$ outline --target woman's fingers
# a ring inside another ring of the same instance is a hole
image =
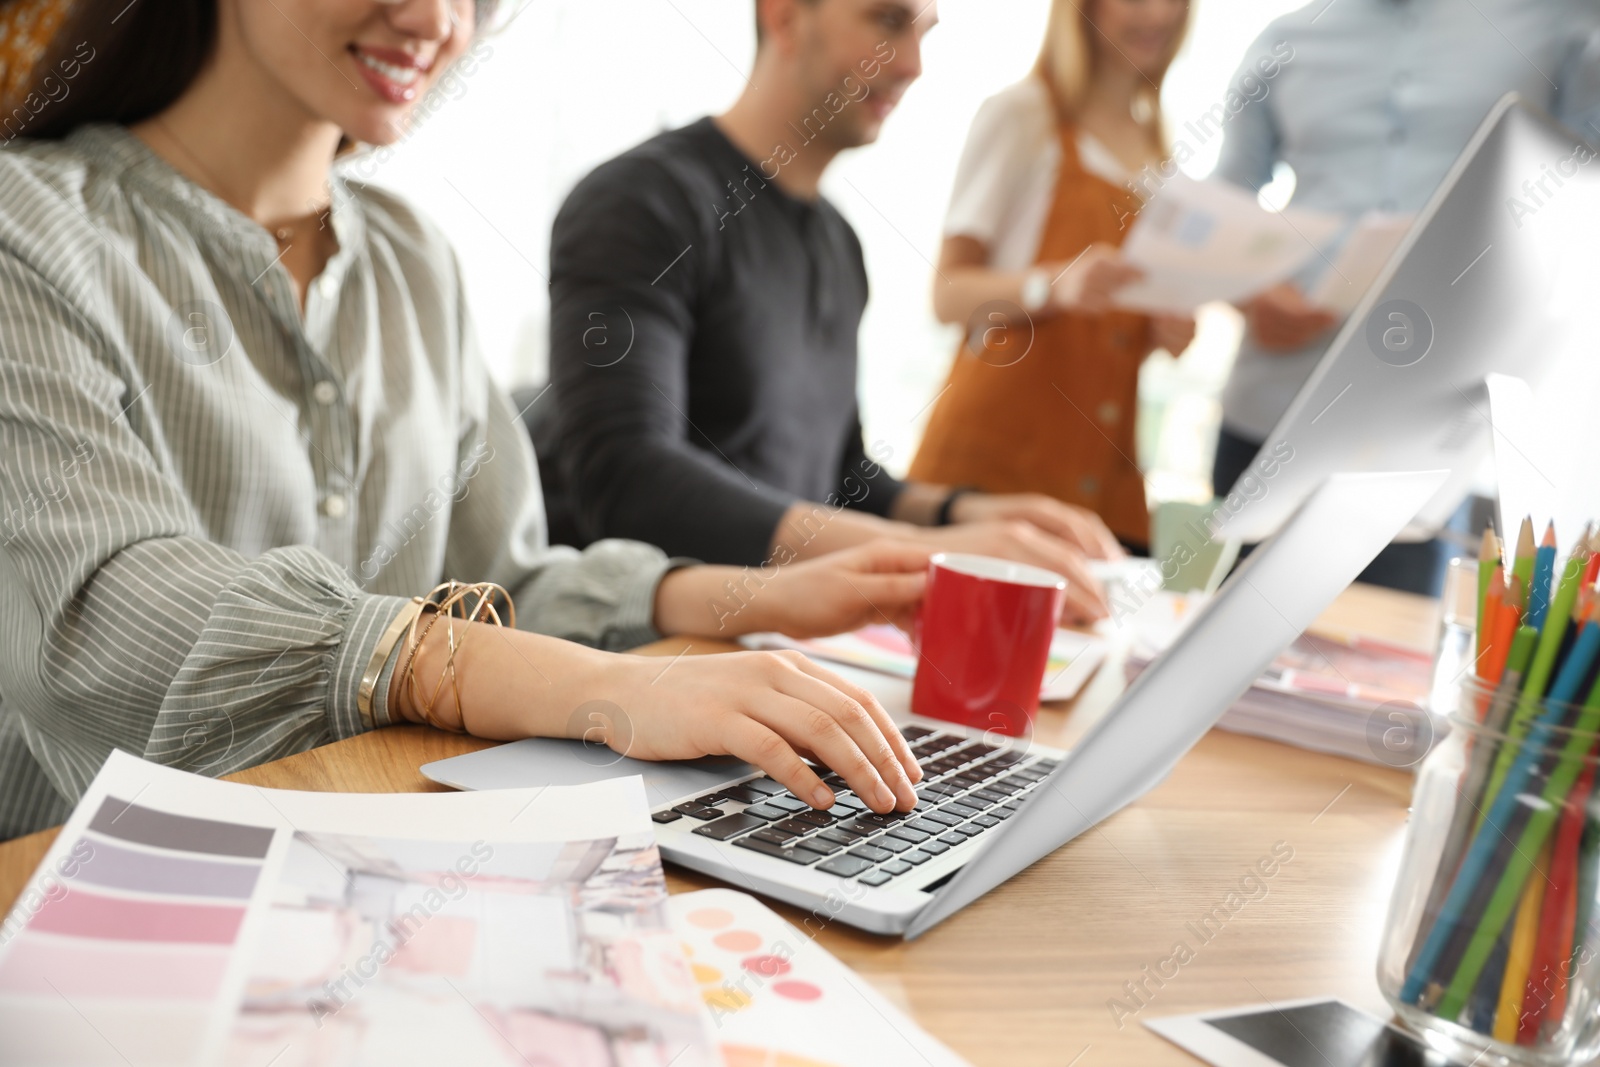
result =
[[[803,671],[831,688],[843,693],[862,707],[866,711],[889,746],[900,766],[912,785],[922,780],[922,771],[910,746],[885,708],[869,690],[842,677],[802,655],[796,665]]]
[[[797,655],[790,656],[775,682],[778,689],[806,706],[795,720],[779,723],[763,717],[763,721],[784,736],[815,753],[842,777],[873,810],[886,811],[898,806],[908,810],[916,805],[912,774],[921,775],[907,744],[873,695]]]
[[[734,713],[726,716],[721,725],[721,743],[718,747],[734,757],[759,767],[793,794],[822,810],[834,804],[834,794],[780,733],[745,713]],[[773,695],[774,702],[800,703],[791,699]]]

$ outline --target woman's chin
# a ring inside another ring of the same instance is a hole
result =
[[[380,147],[396,144],[404,139],[409,133],[415,117],[409,108],[387,108],[346,117],[337,123],[348,139],[364,144]]]

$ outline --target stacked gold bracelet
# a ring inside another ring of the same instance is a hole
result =
[[[455,662],[472,627],[464,627],[458,636],[452,621],[485,622],[498,626],[515,626],[515,606],[505,588],[493,583],[460,583],[452,581],[440,584],[424,597],[413,598],[381,638],[361,684],[358,709],[369,728],[375,724],[372,702],[377,680],[402,631],[405,635],[405,647],[394,681],[406,685],[412,705],[425,723],[437,728],[458,733],[467,732]],[[444,618],[450,654],[430,698],[423,699],[415,675],[416,662],[422,645],[440,618]],[[440,720],[435,710],[447,676],[454,693],[457,723],[447,724]],[[505,613],[503,619],[498,603],[504,603]]]

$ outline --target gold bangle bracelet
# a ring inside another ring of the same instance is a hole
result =
[[[362,676],[358,692],[358,711],[363,723],[368,730],[377,729],[377,724],[373,701],[377,684],[389,657],[398,642],[422,609],[422,601],[414,598],[405,605],[380,638]]]

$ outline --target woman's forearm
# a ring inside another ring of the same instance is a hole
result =
[[[1021,308],[1024,287],[1029,272],[997,271],[984,266],[946,266],[934,280],[933,303],[936,316],[941,322],[949,324],[983,326],[988,323],[972,323],[974,315],[986,304],[999,301]]]
[[[397,721],[424,722],[423,703],[432,709],[433,722],[453,727],[463,723],[471,734],[491,740],[513,740],[532,736],[569,737],[569,719],[585,702],[606,697],[608,672],[626,671],[636,657],[606,653],[576,643],[516,629],[457,619],[438,618],[424,635],[407,673],[410,646],[403,646],[389,695],[391,718]],[[457,646],[453,681],[449,667],[451,632]]]

